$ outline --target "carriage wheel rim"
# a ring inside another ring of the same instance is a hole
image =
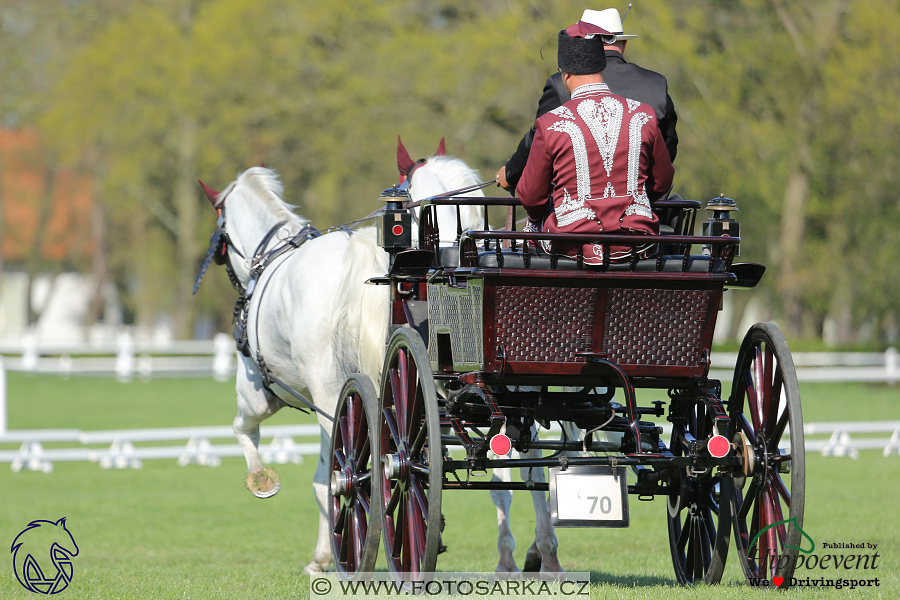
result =
[[[428,356],[421,338],[412,330],[399,329],[394,335],[389,346],[382,377],[380,427],[380,447],[383,458],[391,457],[394,479],[387,477],[384,462],[380,474],[382,502],[382,533],[388,570],[400,580],[399,574],[410,574],[410,579],[419,579],[425,574],[434,571],[440,539],[440,508],[442,464],[429,464],[427,458],[432,440],[440,441],[439,419],[436,395]]]
[[[740,561],[745,577],[782,577],[788,580],[793,573],[801,532],[805,491],[805,459],[799,389],[791,357],[780,331],[773,324],[757,324],[749,330],[739,353],[732,396],[730,426],[733,433],[744,433],[754,454],[755,462],[743,490],[735,493],[732,500],[734,534]],[[791,468],[788,481],[783,480],[778,465],[789,461]],[[790,442],[791,451],[786,459],[778,448]],[[780,525],[789,516],[796,528]],[[789,437],[785,438],[789,426]]]
[[[348,381],[341,393],[335,416],[331,439],[332,482],[328,487],[329,505],[330,539],[335,572],[343,579],[355,579],[366,576],[374,569],[380,535],[380,520],[374,520],[371,512],[373,499],[380,503],[380,496],[371,484],[372,448],[372,425],[371,414],[374,409],[374,387],[364,376],[354,375]]]

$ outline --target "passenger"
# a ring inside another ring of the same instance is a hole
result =
[[[675,160],[678,141],[676,130],[677,117],[672,100],[668,93],[666,78],[662,75],[628,62],[623,58],[627,40],[638,37],[632,34],[624,34],[619,12],[613,8],[600,11],[585,10],[580,21],[595,25],[611,33],[604,35],[603,50],[607,64],[604,74],[604,81],[614,94],[636,100],[653,108],[671,160]],[[535,131],[533,127],[522,139],[517,149],[505,166],[500,169],[495,178],[499,186],[511,191],[516,187],[528,158]],[[557,72],[547,79],[536,113],[536,119],[571,99],[561,80],[561,74]]]
[[[653,235],[659,233],[659,221],[651,209],[651,203],[665,194],[671,187],[674,170],[652,108],[637,101],[612,94],[602,78],[607,58],[599,49],[604,42],[598,36],[608,33],[599,27],[580,21],[559,33],[558,63],[562,81],[572,100],[536,119],[533,145],[518,187],[518,194],[529,216],[525,231],[561,232],[590,234],[605,232],[633,233]],[[601,264],[603,260],[601,245],[583,244],[585,264]],[[613,247],[610,258],[614,263],[629,259],[628,248]],[[640,258],[646,258],[655,252],[656,244],[649,243],[639,248]],[[578,247],[556,245],[556,251],[574,257]],[[550,251],[550,244],[542,244],[545,251]]]

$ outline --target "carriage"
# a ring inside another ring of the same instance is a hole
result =
[[[790,579],[801,542],[804,499],[804,444],[799,390],[790,351],[779,329],[769,322],[751,326],[740,347],[729,394],[709,374],[713,333],[725,290],[754,287],[764,272],[762,265],[735,263],[740,241],[728,198],[713,199],[702,237],[693,234],[701,203],[673,197],[655,204],[665,226],[656,255],[642,260],[637,249],[646,236],[553,234],[516,231],[518,199],[473,197],[469,188],[412,203],[404,188],[395,186],[382,194],[387,206],[378,218],[380,244],[391,254],[390,271],[367,282],[390,287],[391,333],[380,381],[353,374],[340,395],[332,433],[329,511],[334,568],[345,578],[362,577],[373,568],[381,541],[389,570],[403,580],[425,577],[436,568],[444,525],[441,507],[443,490],[500,489],[549,492],[551,524],[566,527],[627,527],[629,499],[665,498],[669,545],[677,581],[716,583],[721,578],[732,536],[746,578]],[[455,209],[476,204],[488,211],[506,211],[503,230],[457,231],[454,245],[442,245],[436,210],[449,206]],[[553,253],[560,244],[601,244],[605,263],[594,267]],[[488,481],[487,470],[516,467],[549,472],[549,480],[536,476],[520,481]],[[534,428],[555,422],[566,425],[559,441],[534,436]],[[636,388],[667,390],[668,400],[639,405]],[[609,262],[611,245],[630,247],[625,262]],[[418,240],[409,238],[413,208],[418,208]],[[670,436],[650,417],[665,418],[671,425]],[[549,254],[535,250],[540,240],[552,246]]]

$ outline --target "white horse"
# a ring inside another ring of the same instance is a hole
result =
[[[334,232],[310,240],[272,262],[261,273],[248,307],[247,331],[250,355],[262,357],[270,373],[307,398],[327,415],[334,415],[341,390],[350,373],[361,373],[379,382],[388,329],[389,305],[388,290],[382,286],[363,285],[368,278],[386,274],[389,256],[377,245],[374,227],[352,232]],[[246,288],[253,258],[284,244],[284,240],[300,231],[308,222],[294,214],[291,207],[281,199],[283,188],[274,171],[257,166],[244,172],[220,194],[204,187],[213,205],[220,213],[229,260],[237,279]],[[242,356],[236,383],[238,413],[232,425],[249,467],[248,486],[258,497],[268,497],[278,492],[278,478],[261,464],[258,451],[259,423],[287,405],[303,407],[303,403],[274,385],[266,389],[263,377],[253,360]],[[313,559],[303,571],[308,573],[324,571],[331,562],[330,529],[327,504],[331,462],[330,451],[331,422],[320,414],[321,450],[313,486],[319,509],[319,533]]]
[[[459,159],[445,157],[443,138],[436,155],[424,161],[413,161],[399,139],[397,159],[402,181],[409,175],[409,190],[412,201],[416,201],[476,185],[481,182],[478,173]],[[546,493],[532,490],[531,495],[535,512],[536,521],[534,541],[526,553],[524,565],[526,570],[553,573],[562,571],[557,556],[558,541],[550,522]],[[491,490],[490,495],[497,510],[498,524],[498,544],[499,560],[495,572],[500,573],[515,573],[520,572],[513,555],[515,548],[515,540],[509,524],[509,515],[513,494],[511,490]],[[457,230],[456,208],[452,206],[438,206],[437,212],[441,246],[455,243]],[[484,229],[483,212],[481,206],[460,206],[460,219],[463,231]],[[530,479],[538,483],[547,483],[544,468],[521,468],[521,475],[524,480]],[[510,469],[493,469],[492,481],[511,482]],[[520,458],[541,458],[541,449],[531,449]],[[480,189],[466,194],[468,196],[485,196]],[[537,434],[533,427],[532,436]]]

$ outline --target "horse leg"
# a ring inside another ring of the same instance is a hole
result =
[[[244,453],[248,468],[248,475],[245,481],[251,492],[259,498],[267,498],[278,492],[280,485],[277,475],[270,469],[265,469],[260,461],[258,447],[260,435],[259,430],[259,423],[277,412],[284,404],[281,400],[265,390],[258,370],[246,357],[242,357],[244,365],[242,369],[238,369],[236,386],[238,413],[233,422],[235,436]]]
[[[497,510],[498,524],[498,541],[497,546],[499,554],[499,561],[495,573],[516,573],[520,572],[513,555],[515,548],[515,541],[509,525],[509,513],[513,496],[512,490],[490,490],[490,496]],[[491,481],[511,482],[511,474],[509,469],[493,469]]]
[[[328,509],[328,487],[331,475],[330,468],[331,464],[330,449],[330,421],[323,425],[321,422],[324,418],[320,416],[320,454],[312,485],[318,509],[319,517],[318,537],[312,560],[302,571],[306,574],[326,572],[332,560],[331,549],[331,530]]]
[[[556,573],[564,572],[557,558],[558,541],[553,528],[550,523],[549,509],[545,492],[535,489],[531,494],[535,512],[535,540],[527,551],[523,570],[527,572]],[[547,479],[543,468],[532,468],[524,467],[520,469],[522,480],[538,483],[546,483]],[[529,459],[541,458],[542,454],[541,450],[532,448],[522,456]],[[532,425],[532,439],[536,439],[537,435],[536,427]]]

